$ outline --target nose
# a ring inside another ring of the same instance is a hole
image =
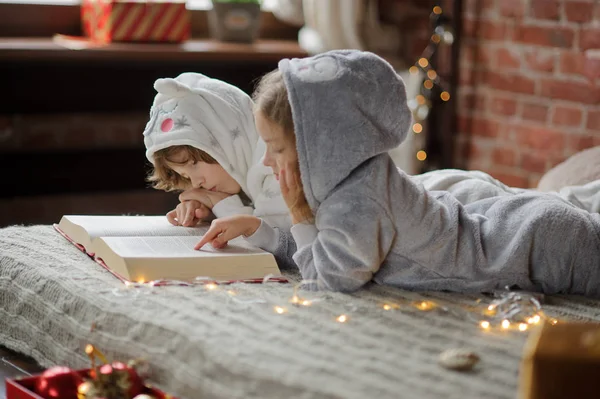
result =
[[[267,150],[263,159],[263,165],[268,167],[272,167],[273,165],[272,158]]]
[[[192,177],[191,180],[193,188],[201,188],[205,181],[203,178],[196,177]]]

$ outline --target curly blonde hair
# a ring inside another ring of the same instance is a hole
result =
[[[169,192],[172,191],[183,191],[193,187],[190,180],[179,175],[169,167],[169,164],[183,165],[191,160],[195,162],[203,162],[211,164],[215,164],[219,163],[215,159],[205,152],[192,146],[184,145],[179,146],[172,146],[155,152],[153,156],[154,162],[154,166],[147,177],[147,181],[150,182],[153,188]],[[186,156],[183,161],[177,162],[172,158],[180,154],[184,151]]]
[[[282,127],[286,135],[295,146],[295,136],[293,119],[291,106],[289,102],[287,89],[284,80],[283,75],[279,69],[277,69],[263,76],[259,82],[253,94],[253,99],[255,103],[255,111],[259,111],[269,120]],[[295,175],[296,179],[299,183],[296,203],[290,209],[290,211],[301,215],[306,219],[310,221],[314,221],[314,215],[307,202],[306,198],[302,185],[300,175],[299,164],[297,163],[292,171]]]

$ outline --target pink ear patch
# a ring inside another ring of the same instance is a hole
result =
[[[168,118],[164,120],[161,125],[161,130],[164,132],[168,132],[172,129],[174,124],[173,119],[169,118]]]

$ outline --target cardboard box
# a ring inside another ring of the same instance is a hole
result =
[[[559,323],[555,325],[545,324],[532,333],[526,344],[520,372],[519,399],[561,399],[572,398],[583,399],[600,398],[600,324],[594,323]]]
[[[146,1],[124,0],[82,0],[81,7],[81,14],[83,33],[96,43],[123,42],[171,42],[176,43],[186,41],[190,36],[190,16],[184,1],[179,0]]]

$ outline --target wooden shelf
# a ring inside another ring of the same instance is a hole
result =
[[[304,57],[308,55],[299,46],[297,42],[288,40],[259,40],[251,44],[235,43],[228,43],[207,39],[190,40],[181,44],[113,43],[100,47],[73,50],[56,43],[50,38],[0,38],[0,62],[15,61],[21,62],[26,61],[36,62],[53,61],[87,61],[134,62],[143,61],[162,62],[166,63],[175,62],[203,61],[216,62],[276,62],[283,58]]]

